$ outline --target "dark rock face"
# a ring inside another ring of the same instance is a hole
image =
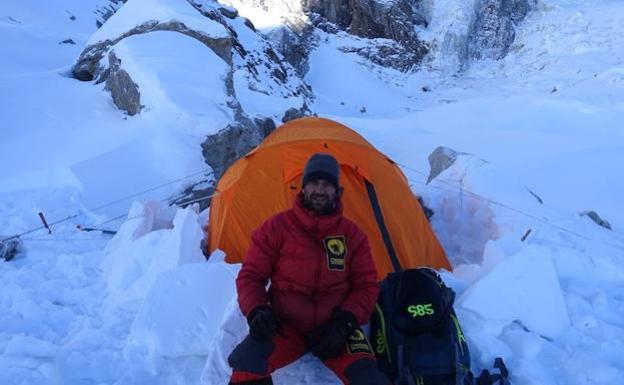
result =
[[[517,24],[525,18],[531,7],[530,0],[478,0],[476,4],[475,13],[475,18],[470,30],[468,49],[468,53],[471,58],[479,60],[484,58],[497,60],[501,59],[508,53],[509,49],[515,38],[515,28]]]
[[[304,0],[303,3],[305,9],[318,14],[323,17],[328,21],[335,24],[340,28],[344,30],[350,26],[352,19],[352,7],[349,0]]]
[[[235,19],[238,15],[238,10],[235,9],[235,8],[227,6],[223,6],[218,9],[221,14],[230,19]]]
[[[261,143],[263,139],[276,129],[275,122],[270,118],[255,118],[253,121],[241,115],[236,118],[236,122],[227,126],[217,134],[208,136],[202,144],[202,152],[207,164],[212,168],[216,179],[220,178],[230,165]],[[281,121],[284,122],[294,119],[310,115],[309,109],[305,106],[300,109],[291,108],[287,110]]]
[[[99,28],[128,0],[109,0],[109,4],[102,6],[96,8],[95,12],[97,16],[96,22],[96,26]]]
[[[202,152],[206,162],[213,169],[215,178],[219,178],[229,166],[260,143],[264,137],[263,130],[255,125],[255,123],[250,121],[242,123],[237,122],[228,126],[218,133],[207,137],[206,141],[202,145]]]
[[[254,121],[255,125],[258,127],[263,138],[267,136],[273,131],[277,128],[272,118],[265,118],[263,119],[259,118],[255,118]]]
[[[372,39],[382,38],[392,40],[380,48],[381,42],[376,42],[373,49],[363,48],[353,51],[377,64],[405,71],[410,69],[419,64],[427,53],[429,49],[427,45],[419,39],[414,29],[415,25],[425,27],[429,24],[420,0],[397,0],[391,3],[385,3],[374,0],[304,0],[304,7],[311,12],[318,14],[320,17],[312,18],[315,25],[324,30],[328,29],[324,22],[333,23],[340,29],[360,37]],[[389,53],[395,58],[386,61]]]
[[[140,102],[141,97],[138,86],[124,69],[121,68],[121,61],[115,56],[115,52],[111,51],[108,56],[109,64],[109,69],[106,80],[105,89],[111,93],[115,105],[120,109],[126,111],[128,115],[132,116],[140,112],[142,106]]]
[[[369,0],[303,0],[302,5],[303,12],[307,15],[288,20],[283,27],[271,31],[268,36],[286,59],[296,70],[298,75],[302,77],[309,71],[308,57],[309,53],[317,43],[318,38],[315,28],[330,34],[345,32],[369,40],[365,47],[342,47],[343,52],[353,52],[375,64],[404,71],[415,69],[429,51],[429,46],[419,39],[414,26],[426,27],[428,23],[427,17],[420,0],[396,0],[392,3]],[[271,6],[270,2],[260,1],[264,9]],[[282,4],[279,0],[273,1]]]
[[[311,112],[305,104],[303,107],[299,109],[293,108],[288,109],[284,114],[285,115],[281,118],[283,124],[289,121],[311,115]]]
[[[230,165],[261,143],[263,139],[276,129],[275,122],[270,118],[255,118],[252,120],[247,117],[242,110],[239,105],[233,106],[236,116],[235,122],[226,127],[218,133],[213,135],[209,135],[202,144],[202,151],[205,161],[213,170],[215,179],[219,179]],[[281,121],[284,122],[312,114],[305,103],[300,109],[291,108],[286,111]]]
[[[406,72],[415,67],[429,51],[425,45],[416,44],[407,46],[397,42],[385,40],[381,42],[377,41],[373,41],[365,47],[342,47],[340,51],[347,52],[354,52],[376,64],[385,67],[397,69]]]
[[[373,0],[361,0],[353,2],[352,19],[349,28],[349,32],[361,37],[372,38],[388,38],[400,42],[406,43],[410,42],[417,37],[413,31],[414,25],[419,25],[426,26],[428,23],[425,16],[418,12],[417,1],[403,0],[399,0],[390,5],[383,4]]]
[[[400,44],[393,47],[403,47],[403,53],[408,55],[407,60],[403,60],[402,67],[407,67],[403,64],[408,61],[412,64],[418,64],[427,53],[429,48],[418,38],[413,26],[427,27],[428,21],[420,0],[397,0],[391,3],[384,3],[373,0],[304,0],[304,6],[311,12],[317,13],[324,19],[335,24],[341,29],[357,36],[371,39],[382,38],[392,40]]]
[[[314,29],[312,25],[301,20],[288,22],[286,27],[273,30],[267,37],[273,42],[276,47],[284,57],[295,69],[298,76],[303,77],[309,70],[308,56],[310,49],[315,45]]]
[[[206,163],[212,168],[213,172],[209,179],[210,183],[207,187],[192,186],[180,195],[174,203],[184,205],[188,202],[198,202],[202,210],[210,205],[210,196],[214,193],[216,182],[233,163],[254,148],[277,127],[272,118],[256,118],[252,120],[246,117],[238,105],[236,111],[236,121],[223,129],[219,133],[207,136],[206,140],[202,143],[202,153]],[[203,180],[200,184],[205,184]]]

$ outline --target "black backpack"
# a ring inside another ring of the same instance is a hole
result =
[[[475,383],[470,367],[470,358],[467,343],[453,308],[455,294],[453,290],[446,286],[440,277],[434,270],[427,268],[419,268],[389,274],[382,283],[377,308],[371,319],[371,342],[378,361],[379,368],[392,380],[393,384],[404,385],[471,385]]]

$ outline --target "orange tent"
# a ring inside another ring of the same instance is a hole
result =
[[[340,182],[344,188],[343,203],[345,216],[356,222],[368,236],[380,280],[392,271],[420,266],[450,269],[450,265],[442,248],[431,228],[416,197],[412,193],[405,177],[397,165],[355,132],[342,124],[326,119],[308,117],[291,121],[276,129],[261,144],[231,166],[220,179],[216,187],[216,194],[212,200],[209,219],[209,252],[220,249],[226,253],[226,261],[233,263],[241,262],[244,258],[249,245],[251,232],[271,216],[290,207],[294,198],[301,188],[300,181],[305,163],[312,154],[318,152],[331,153],[338,161],[341,168]]]

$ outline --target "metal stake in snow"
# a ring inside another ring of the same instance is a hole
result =
[[[52,234],[51,230],[45,218],[43,213],[42,212],[38,212],[40,213],[38,214],[45,228],[48,230],[49,234]]]
[[[113,235],[114,235],[118,232],[111,230],[104,229],[89,227],[83,227],[83,226],[79,224],[75,226],[78,230],[88,232],[94,232],[92,231],[101,232],[102,234]]]
[[[532,231],[533,230],[529,228],[522,237],[521,240],[523,243],[531,233]]]

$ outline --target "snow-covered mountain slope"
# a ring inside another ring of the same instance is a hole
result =
[[[515,39],[505,59],[472,61],[459,74],[453,61],[471,22],[464,2],[432,1],[429,34],[420,35],[435,46],[424,70],[410,75],[376,65],[353,52],[370,42],[344,33],[315,31],[305,79],[315,96],[310,110],[351,126],[402,166],[414,189],[436,213],[431,220],[453,263],[455,271],[442,274],[458,294],[456,307],[470,344],[474,369],[490,368],[494,357],[503,356],[511,371],[513,384],[618,384],[624,382],[624,186],[620,164],[624,164],[624,4],[614,0],[542,0],[516,29]],[[232,117],[231,96],[220,87],[230,68],[215,52],[185,34],[161,31],[127,37],[113,47],[129,74],[143,85],[145,109],[133,117],[120,112],[103,85],[71,79],[73,65],[96,32],[97,9],[107,1],[29,4],[11,0],[0,5],[0,89],[0,125],[4,128],[0,148],[0,236],[18,234],[40,226],[39,211],[53,224],[51,234],[41,230],[24,235],[21,253],[10,262],[0,263],[0,384],[222,384],[228,379],[227,353],[246,333],[245,322],[235,303],[233,282],[238,267],[224,264],[218,254],[203,263],[199,245],[207,213],[169,207],[161,201],[207,173],[199,143]],[[236,98],[247,115],[275,116],[293,101],[269,90],[253,90],[242,60],[232,57]],[[310,355],[279,372],[275,378],[278,384],[334,384],[338,381]],[[428,155],[439,145],[457,150],[456,162],[427,185]],[[236,17],[227,22],[251,48],[271,45]],[[611,230],[599,226],[583,213],[593,210],[610,223]],[[76,225],[118,230],[117,234],[77,231]],[[258,86],[271,86],[260,76]]]

